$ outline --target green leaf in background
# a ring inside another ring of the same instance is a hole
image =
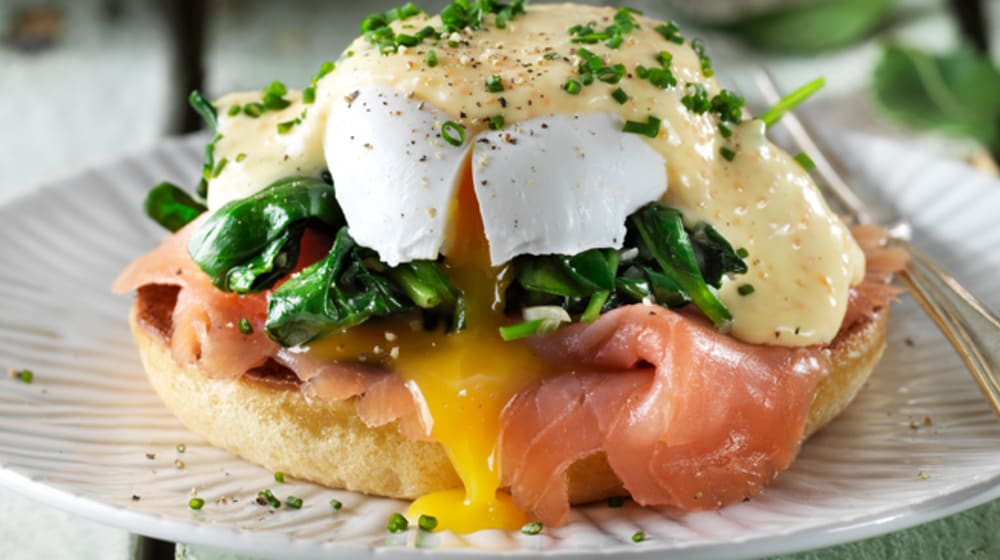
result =
[[[1000,72],[989,59],[966,48],[944,55],[932,55],[922,51],[897,45],[888,45],[874,72],[873,87],[876,102],[887,115],[909,125],[973,139],[987,147],[995,154],[1000,153]]]
[[[801,52],[814,52],[838,48],[855,42],[876,28],[886,15],[895,0],[817,0],[808,3],[757,13],[745,18],[724,24],[720,29],[734,34],[761,48],[784,51]]]

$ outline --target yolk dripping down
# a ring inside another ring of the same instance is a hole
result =
[[[372,322],[329,336],[312,349],[332,358],[355,359],[362,353],[369,360],[389,366],[409,383],[417,387],[425,402],[433,422],[431,434],[444,448],[465,487],[426,495],[413,502],[406,516],[413,522],[423,513],[438,518],[438,528],[464,533],[485,529],[518,529],[528,520],[515,506],[509,495],[498,491],[500,483],[496,452],[502,408],[517,391],[546,375],[547,366],[521,341],[503,342],[497,330],[506,323],[503,311],[504,269],[491,266],[479,209],[472,183],[471,168],[467,165],[457,196],[449,213],[450,223],[445,262],[451,281],[466,297],[466,330],[451,334],[414,330],[401,318]]]

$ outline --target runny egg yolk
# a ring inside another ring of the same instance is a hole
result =
[[[492,267],[468,165],[451,211],[445,263],[452,283],[466,295],[466,328],[459,333],[430,332],[412,328],[404,317],[369,323],[331,335],[313,347],[313,351],[338,359],[363,359],[390,367],[420,392],[432,422],[431,435],[444,448],[464,487],[427,494],[412,503],[406,515],[413,522],[421,515],[431,515],[438,519],[438,528],[467,533],[484,529],[518,529],[528,520],[505,491],[501,491],[497,447],[502,408],[519,390],[543,377],[549,368],[522,341],[506,342],[499,337],[498,328],[509,323],[503,312],[506,269]]]

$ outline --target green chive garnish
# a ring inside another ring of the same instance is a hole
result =
[[[634,543],[639,543],[643,541],[647,540],[647,536],[645,532],[640,530],[634,533],[631,538]]]
[[[235,160],[237,163],[241,162],[245,160],[248,154],[240,152],[236,157]]]
[[[281,502],[274,495],[270,489],[266,489],[259,492],[258,493],[257,503],[261,505],[269,505],[273,508],[277,509],[281,507]]]
[[[540,329],[545,319],[536,319],[534,320],[526,321],[512,325],[500,327],[499,332],[504,341],[510,341],[528,337],[536,334]]]
[[[555,60],[553,59],[559,58],[560,55],[556,52],[549,52],[544,55],[543,58],[547,60]]]
[[[488,92],[492,93],[496,93],[503,92],[504,88],[501,77],[498,75],[493,75],[486,78],[485,83],[486,88]]]
[[[248,335],[254,333],[253,328],[250,322],[247,318],[241,318],[238,322],[238,328],[241,334]],[[280,473],[276,473],[276,476]]]
[[[241,112],[242,108],[240,105],[234,105],[229,108],[229,110],[228,108],[227,115],[232,117],[237,115]]]
[[[737,289],[738,293],[742,296],[746,296],[751,294],[755,292],[755,287],[751,284],[741,284]]]
[[[312,80],[312,84],[315,86],[318,82],[318,81],[331,72],[335,69],[335,64],[329,61],[325,61],[320,67],[319,71],[313,76]]]
[[[610,291],[606,290],[602,290],[594,293],[591,297],[587,306],[581,316],[580,321],[584,323],[588,323],[592,322],[598,318],[605,304],[610,296]]]
[[[425,58],[425,62],[427,66],[432,68],[437,66],[439,62],[437,54],[434,50],[429,50]]]
[[[17,379],[26,384],[31,384],[33,381],[34,375],[32,370],[28,369],[22,369],[18,370],[14,369],[9,370],[9,375]]]
[[[285,481],[285,477],[283,472],[279,471],[274,473],[274,480],[279,483],[284,483]]]
[[[737,248],[736,253],[739,258],[744,259],[748,257],[749,255],[749,251],[745,248],[742,247],[738,249]]]
[[[783,98],[773,106],[756,118],[762,121],[769,128],[779,121],[784,114],[814,94],[825,85],[825,79],[821,77],[806,84],[789,94]]]
[[[294,509],[301,509],[303,503],[303,499],[293,496],[289,496],[285,503],[287,507]]]
[[[495,115],[497,116],[490,117],[488,123],[488,128],[495,131],[503,128],[504,124],[504,117],[501,115]]]
[[[301,120],[297,118],[292,120],[283,122],[277,124],[277,132],[280,134],[286,134],[290,132],[293,127],[301,122]]]
[[[661,120],[658,118],[653,116],[649,116],[646,123],[631,121],[626,121],[622,131],[626,132],[640,134],[647,136],[651,138],[656,138],[660,130]]]
[[[402,515],[398,513],[393,513],[388,520],[387,529],[390,533],[398,533],[406,531],[409,525],[407,519]]]
[[[427,515],[420,515],[418,522],[418,527],[422,530],[428,532],[432,532],[437,527],[438,523],[437,519],[435,517]]]
[[[799,163],[801,167],[807,171],[807,172],[811,172],[815,169],[816,165],[810,157],[804,152],[801,152],[794,156],[795,161]]]
[[[658,25],[655,29],[663,38],[677,44],[684,44],[684,38],[680,35],[678,26],[671,20],[664,24]]]
[[[305,104],[311,104],[315,102],[316,90],[314,86],[310,86],[302,89],[302,102]]]
[[[442,124],[441,129],[441,134],[445,141],[455,147],[463,145],[466,139],[466,133],[464,127],[457,123],[449,120]]]
[[[718,130],[719,130],[721,135],[725,138],[730,138],[733,133],[729,127],[724,124],[720,123],[718,126]]]
[[[331,499],[329,503],[332,509],[339,511],[342,508],[343,504],[339,500],[335,499]]]
[[[724,146],[720,148],[719,152],[722,157],[728,161],[733,161],[736,155],[736,153],[732,150]]]
[[[624,496],[615,496],[608,498],[608,508],[620,508],[624,506],[625,500]]]
[[[563,88],[566,92],[572,95],[578,95],[582,88],[581,82],[571,79],[569,79],[564,83]]]
[[[199,497],[192,497],[188,503],[190,509],[195,510],[201,510],[205,504],[205,500]]]
[[[544,526],[541,522],[535,521],[524,524],[521,529],[521,532],[526,535],[537,535],[543,530]]]
[[[620,104],[626,103],[629,99],[629,97],[625,91],[620,88],[616,88],[611,94],[612,98]]]
[[[243,106],[243,113],[247,116],[252,118],[256,118],[260,116],[267,108],[261,103],[255,102],[251,102],[253,103],[248,103]]]

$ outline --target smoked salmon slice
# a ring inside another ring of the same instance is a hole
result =
[[[591,325],[574,324],[535,341],[537,352],[556,367],[574,364],[574,369],[520,392],[505,409],[499,443],[501,472],[516,504],[549,525],[561,523],[570,509],[565,472],[575,461],[601,451],[634,499],[642,505],[671,505],[687,511],[711,509],[754,495],[795,458],[813,392],[828,367],[826,354],[817,347],[795,348],[746,344],[720,333],[704,320],[651,305],[635,305],[608,312]]]

